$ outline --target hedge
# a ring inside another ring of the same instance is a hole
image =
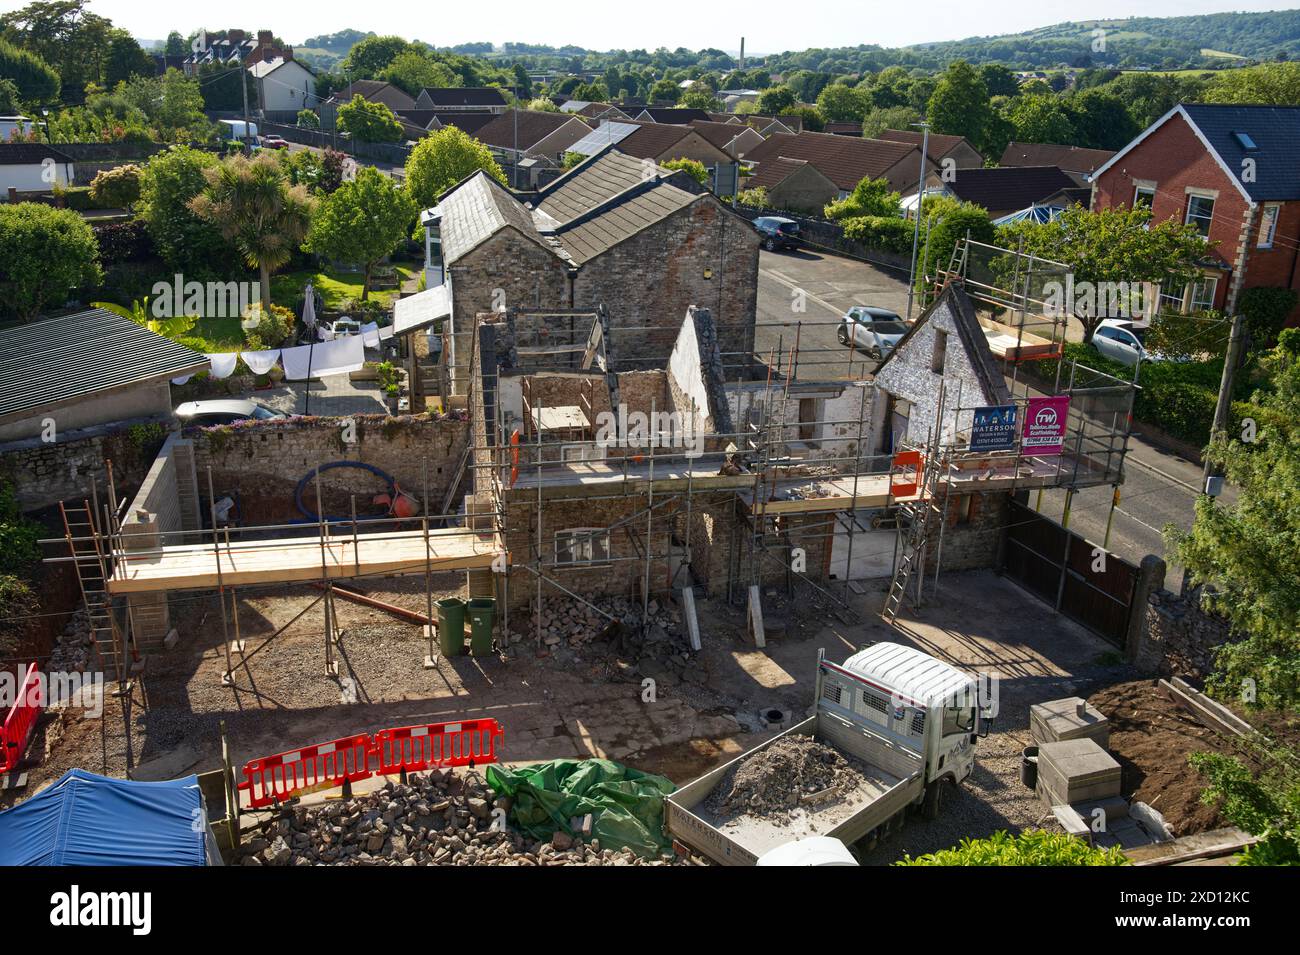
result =
[[[94,225],[94,232],[99,245],[101,263],[106,267],[126,262],[146,259],[156,255],[153,244],[141,219],[121,222],[107,222]]]
[[[909,220],[899,217],[865,216],[842,220],[843,233],[846,238],[859,242],[870,248],[892,253],[903,254],[910,252],[913,244],[914,226]]]

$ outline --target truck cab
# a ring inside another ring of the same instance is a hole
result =
[[[917,753],[923,763],[925,788],[923,808],[926,817],[937,816],[943,796],[942,782],[961,783],[971,775],[974,767],[976,738],[987,735],[993,710],[979,699],[977,679],[919,650],[893,643],[879,643],[851,655],[842,665],[822,661],[818,691],[819,703],[829,711],[866,726],[902,748]]]

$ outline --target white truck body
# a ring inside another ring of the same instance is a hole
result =
[[[246,136],[255,146],[259,141],[258,124],[251,122],[246,123],[242,120],[223,119],[219,121],[225,128],[225,139],[232,140],[243,140]]]
[[[945,780],[960,783],[972,773],[979,716],[976,679],[916,649],[882,642],[852,656],[843,665],[831,664],[819,654],[814,715],[673,793],[665,801],[665,829],[674,838],[722,865],[751,865],[785,844],[815,837],[832,837],[850,846],[894,820],[911,805],[922,803],[931,788],[935,799]],[[803,804],[779,819],[735,810],[720,817],[704,805],[706,799],[737,764],[791,734],[808,734],[840,751],[861,769],[857,786],[837,799]]]

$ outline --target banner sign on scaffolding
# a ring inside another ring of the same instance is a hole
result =
[[[995,406],[974,409],[969,450],[978,452],[1012,449],[1015,440],[1017,420],[1017,409],[1015,405]]]
[[[1029,398],[1027,405],[1022,436],[1022,453],[1036,455],[1057,455],[1061,453],[1066,432],[1070,399],[1068,395]]]

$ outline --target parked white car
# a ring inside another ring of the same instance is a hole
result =
[[[1148,349],[1144,343],[1145,327],[1136,327],[1132,321],[1120,319],[1107,319],[1102,322],[1094,334],[1091,345],[1105,357],[1129,367],[1134,367],[1140,362],[1180,360]]]
[[[877,359],[882,359],[888,355],[909,329],[901,316],[891,310],[870,306],[854,306],[845,313],[837,330],[837,336],[840,343],[846,346],[850,344]]]

